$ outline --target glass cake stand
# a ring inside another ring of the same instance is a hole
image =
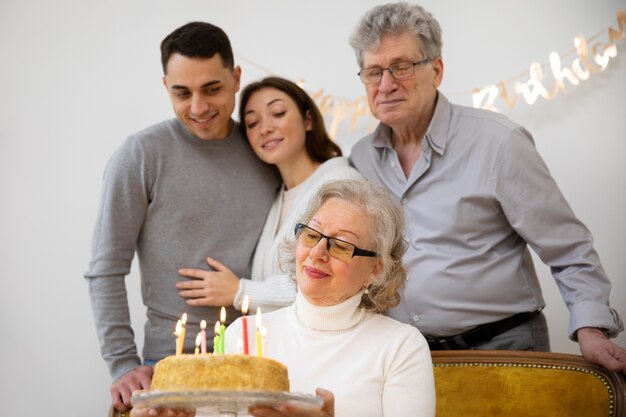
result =
[[[289,404],[302,407],[319,408],[323,405],[323,400],[319,397],[307,394],[284,392],[244,391],[213,391],[197,390],[193,391],[168,392],[154,391],[141,391],[134,394],[132,400],[133,407],[141,406],[151,408],[166,407],[195,410],[197,417],[230,417],[249,416],[248,408],[255,405],[278,406],[282,404]]]

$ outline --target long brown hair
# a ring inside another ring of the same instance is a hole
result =
[[[311,120],[312,129],[306,132],[305,146],[308,155],[313,161],[322,163],[331,158],[342,155],[340,147],[331,139],[326,130],[321,113],[313,100],[305,91],[292,81],[279,77],[271,76],[250,84],[245,87],[242,92],[240,98],[239,111],[240,129],[244,137],[246,137],[245,116],[245,109],[249,100],[254,93],[267,88],[272,88],[280,91],[288,95],[296,104],[303,119],[307,117],[307,113]]]

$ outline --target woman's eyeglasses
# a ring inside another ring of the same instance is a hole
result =
[[[297,242],[308,248],[314,248],[324,237],[327,241],[326,246],[327,250],[331,256],[339,259],[346,260],[355,256],[374,257],[379,255],[375,252],[361,249],[351,243],[332,237],[327,236],[316,230],[308,226],[301,223],[296,223],[294,231]]]

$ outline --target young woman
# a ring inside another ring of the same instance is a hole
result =
[[[241,310],[245,294],[249,296],[249,311],[254,312],[258,306],[267,311],[290,305],[296,298],[296,282],[286,274],[279,272],[278,247],[285,235],[290,234],[312,195],[327,181],[341,179],[362,179],[361,175],[342,157],[341,149],[331,140],[326,131],[321,113],[310,96],[293,82],[279,77],[269,77],[249,85],[242,91],[239,108],[240,128],[258,157],[266,163],[276,165],[283,181],[270,210],[255,253],[250,279],[241,279],[226,266],[209,257],[207,261],[214,271],[184,268],[179,271],[181,275],[193,279],[180,281],[177,285],[180,294],[191,306],[231,306]]]

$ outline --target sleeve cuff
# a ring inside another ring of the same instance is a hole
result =
[[[568,332],[569,338],[574,341],[577,341],[576,334],[577,330],[584,327],[590,327],[602,329],[609,338],[616,337],[624,328],[622,321],[616,311],[606,304],[588,301],[572,305],[570,309],[570,316]]]
[[[246,278],[240,278],[237,292],[236,292],[233,304],[234,308],[240,311],[241,311],[243,302],[243,299],[246,293],[246,284],[251,281],[250,280]]]
[[[110,373],[114,381],[118,379],[133,369],[140,366],[141,362],[139,357],[135,356],[129,358],[119,359],[109,364],[110,369]]]

